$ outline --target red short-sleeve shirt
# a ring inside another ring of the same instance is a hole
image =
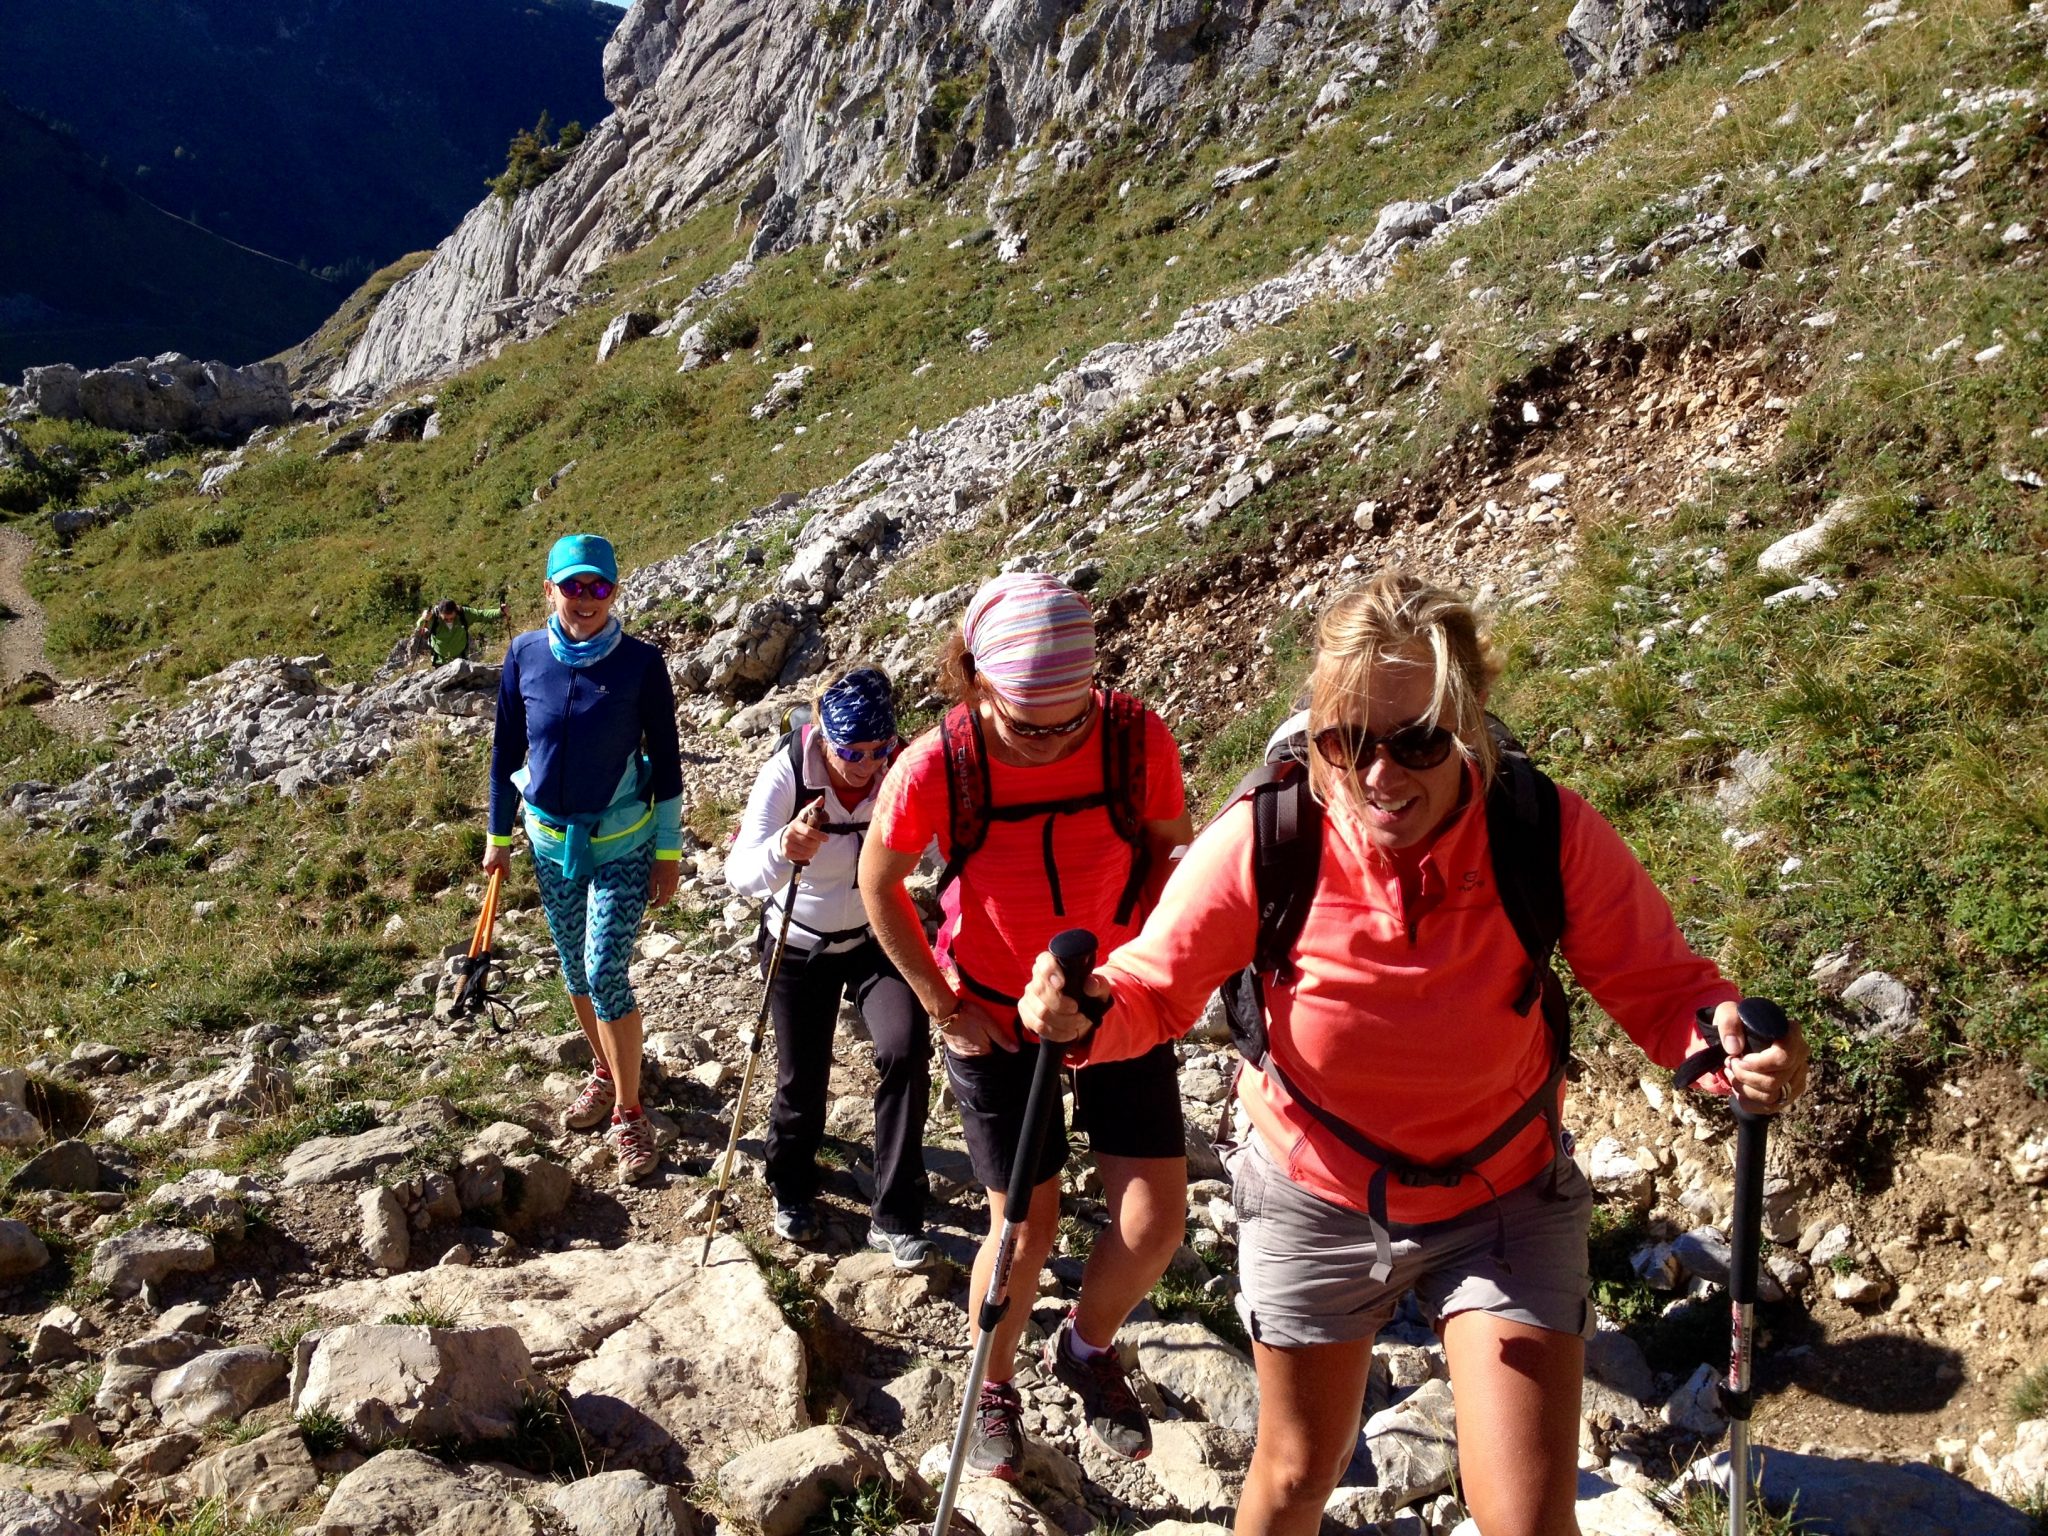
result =
[[[1106,808],[1057,815],[1050,845],[1059,883],[1060,909],[1056,910],[1046,868],[1046,817],[1014,821],[990,820],[986,840],[942,899],[944,917],[936,947],[936,958],[995,991],[1017,997],[1029,981],[1032,962],[1054,934],[1075,926],[1093,930],[1102,956],[1135,935],[1143,914],[1122,926],[1113,920],[1135,853],[1115,832]],[[950,857],[949,805],[941,730],[934,728],[916,739],[893,766],[882,788],[872,827],[891,850],[916,854],[937,840],[942,855]],[[1102,711],[1071,752],[1051,764],[1023,767],[989,758],[992,805],[1040,803],[1098,794],[1103,788]],[[1163,721],[1148,709],[1144,713],[1145,773],[1142,813],[1146,822],[1171,821],[1186,809],[1178,747]]]

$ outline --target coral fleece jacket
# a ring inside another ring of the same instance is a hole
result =
[[[1494,1131],[1548,1076],[1550,1043],[1539,1006],[1515,1012],[1529,962],[1496,892],[1476,772],[1469,772],[1466,804],[1423,856],[1405,895],[1399,873],[1342,804],[1325,815],[1320,885],[1296,948],[1297,980],[1267,987],[1270,1048],[1284,1072],[1306,1094],[1380,1143],[1423,1163],[1457,1157]],[[1690,952],[1662,895],[1614,829],[1578,795],[1560,787],[1565,926],[1560,948],[1579,984],[1660,1065],[1675,1066],[1692,1048],[1694,1010],[1739,996],[1712,963]],[[1101,966],[1117,1000],[1086,1045],[1089,1062],[1129,1058],[1189,1031],[1215,987],[1252,960],[1257,932],[1251,804],[1235,804],[1193,843],[1140,932]],[[1253,1123],[1291,1180],[1322,1198],[1363,1212],[1374,1165],[1317,1124],[1270,1076],[1246,1068],[1237,1089]],[[1548,1166],[1547,1130],[1540,1115],[1473,1177],[1449,1189],[1388,1183],[1388,1217],[1403,1225],[1447,1219],[1525,1182]]]

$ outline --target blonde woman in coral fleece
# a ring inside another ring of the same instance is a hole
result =
[[[1588,1304],[1589,1189],[1560,1141],[1561,1059],[1544,1000],[1556,983],[1534,966],[1494,880],[1488,795],[1499,765],[1483,710],[1497,667],[1468,607],[1454,595],[1394,572],[1339,600],[1321,622],[1308,722],[1310,787],[1319,810],[1320,861],[1308,913],[1286,963],[1261,976],[1267,1067],[1242,1071],[1237,1090],[1253,1131],[1232,1159],[1244,1315],[1253,1345],[1261,1398],[1255,1452],[1234,1527],[1240,1533],[1312,1533],[1357,1439],[1373,1339],[1411,1288],[1442,1335],[1454,1389],[1463,1497],[1484,1536],[1575,1536],[1576,1446]],[[1758,1110],[1782,1109],[1804,1086],[1808,1050],[1796,1026],[1781,1043],[1745,1056],[1734,987],[1686,945],[1660,892],[1612,828],[1578,795],[1559,789],[1555,819],[1564,910],[1560,949],[1578,981],[1656,1062],[1675,1067],[1696,1047],[1695,1010],[1705,1009],[1732,1059],[1716,1084]],[[1086,987],[1110,1005],[1093,1033],[1043,954],[1019,1007],[1022,1024],[1093,1064],[1137,1055],[1188,1032],[1216,987],[1253,962],[1260,929],[1253,874],[1253,803],[1240,799],[1197,838],[1138,937],[1108,956]],[[1461,1176],[1402,1177],[1456,1162]]]

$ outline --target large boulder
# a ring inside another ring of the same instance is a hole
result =
[[[140,433],[167,432],[190,436],[243,437],[261,426],[283,424],[291,419],[292,403],[285,366],[274,362],[258,362],[239,369],[219,361],[203,362],[172,352],[83,371],[67,363],[26,369],[18,404],[43,416],[84,421],[114,430]]]
[[[12,1190],[52,1190],[76,1192],[88,1192],[98,1189],[99,1165],[89,1146],[83,1141],[72,1139],[56,1143],[40,1152],[17,1169],[8,1182]]]
[[[371,1448],[401,1437],[422,1443],[445,1439],[472,1442],[510,1438],[523,1398],[546,1387],[517,1329],[506,1325],[474,1328],[444,1328],[399,1324],[365,1324],[341,1326],[322,1335],[291,1398],[294,1416],[319,1411],[335,1415],[353,1442]]]
[[[758,1268],[738,1240],[722,1236],[713,1246],[711,1264],[699,1269],[695,1249],[636,1243],[612,1250],[573,1250],[498,1269],[442,1267],[345,1284],[305,1298],[307,1308],[328,1318],[372,1320],[409,1308],[428,1307],[458,1316],[499,1318],[518,1330],[534,1360],[549,1371],[569,1367],[567,1400],[594,1459],[671,1482],[687,1475],[701,1478],[746,1447],[807,1428],[805,1349],[777,1307]]]

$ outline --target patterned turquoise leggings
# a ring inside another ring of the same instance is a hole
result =
[[[567,990],[573,995],[590,997],[599,1020],[610,1022],[634,1011],[637,1005],[628,976],[637,930],[648,901],[648,887],[655,851],[652,841],[632,853],[598,864],[588,882],[570,881],[553,861],[543,856],[533,859],[547,922],[559,956]]]

